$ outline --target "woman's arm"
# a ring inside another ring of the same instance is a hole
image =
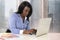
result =
[[[9,28],[11,31],[11,33],[18,34],[19,34],[19,32],[20,30],[16,28],[16,18],[13,14],[9,19],[8,24],[9,22]]]
[[[30,29],[29,21],[27,21],[27,25],[26,30],[24,30],[23,34],[30,34],[34,33],[36,29]]]

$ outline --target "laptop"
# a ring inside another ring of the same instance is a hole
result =
[[[49,32],[49,30],[51,22],[52,19],[50,18],[43,18],[39,20],[38,27],[35,28],[37,29],[36,36],[40,36],[45,34]]]

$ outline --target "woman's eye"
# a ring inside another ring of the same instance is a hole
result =
[[[29,10],[24,10],[27,12]]]

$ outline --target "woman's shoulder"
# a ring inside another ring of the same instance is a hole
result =
[[[17,16],[18,15],[14,12],[8,17],[11,18],[16,18]]]
[[[9,16],[12,17],[17,17],[17,16],[16,12],[14,12]]]
[[[16,12],[14,12],[10,15],[12,16],[16,16],[17,15]]]

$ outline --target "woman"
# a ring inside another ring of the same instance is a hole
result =
[[[21,3],[18,8],[18,11],[12,14],[9,20],[9,28],[11,31],[11,33],[18,34],[19,34],[20,30],[23,30],[23,34],[31,34],[34,30],[35,29],[30,29],[29,24],[29,17],[31,16],[32,12],[32,7],[30,3],[26,1],[25,1]]]

